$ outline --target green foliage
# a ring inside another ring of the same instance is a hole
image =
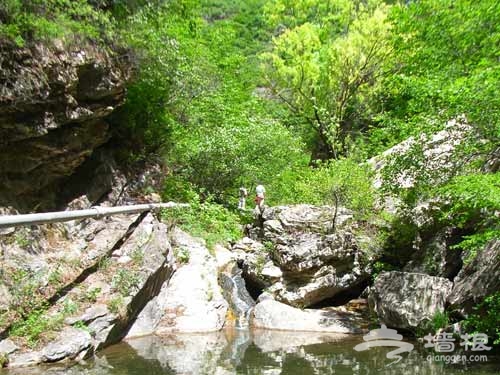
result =
[[[447,327],[449,324],[449,317],[447,313],[445,312],[436,312],[433,317],[431,321],[431,325],[433,332],[437,332],[439,329]]]
[[[44,306],[44,297],[39,292],[40,284],[39,275],[20,269],[16,270],[10,275],[12,282],[10,289],[11,297],[10,308],[16,312],[21,318],[26,318],[33,311]]]
[[[156,7],[148,6],[140,8],[121,23],[123,41],[135,51],[137,69],[133,82],[129,85],[125,104],[114,114],[113,122],[117,124],[115,132],[128,147],[128,157],[144,157],[147,152],[156,151],[166,143],[171,123],[175,121],[175,112],[180,109],[177,104],[184,105],[198,88],[192,80],[190,62],[186,54],[191,50],[194,40],[190,36],[196,34],[197,20],[191,16],[193,11],[187,1],[172,1]],[[186,7],[179,6],[186,3]]]
[[[83,322],[82,321],[78,321],[73,324],[73,327],[86,331],[90,331],[89,327]]]
[[[477,251],[493,238],[500,238],[500,218],[498,214],[500,207],[500,173],[493,174],[472,174],[456,177],[449,183],[437,189],[437,194],[445,203],[442,209],[442,215],[441,220],[452,224],[458,227],[473,230],[474,234],[464,237],[463,241],[456,246],[460,248],[468,251],[470,259],[474,257]]]
[[[386,75],[383,83],[384,91],[380,93],[379,100],[384,103],[385,111],[380,114],[379,126],[371,131],[370,143],[379,145],[390,146],[400,141],[409,135],[417,135],[426,127],[432,127],[432,123],[442,123],[463,114],[475,126],[482,144],[477,146],[487,150],[497,144],[500,134],[499,97],[495,93],[494,87],[498,87],[500,80],[497,46],[500,35],[500,24],[495,21],[500,15],[500,4],[494,0],[472,2],[468,0],[423,0],[392,7],[390,17],[393,28],[391,35],[392,47],[395,51],[391,66],[392,74]],[[381,150],[372,148],[373,152]]]
[[[500,292],[497,292],[485,298],[484,301],[475,306],[474,311],[464,322],[464,326],[467,330],[479,333],[484,333],[494,340],[494,344],[500,344]]]
[[[45,310],[33,310],[27,317],[25,320],[19,321],[13,324],[10,333],[11,336],[20,337],[24,339],[29,347],[34,348],[39,342],[42,334],[59,329],[62,325],[63,318],[59,315],[55,316],[47,316]]]
[[[76,313],[78,309],[78,307],[77,303],[68,298],[66,298],[63,303],[62,314],[65,315],[70,315]]]
[[[113,276],[112,281],[112,287],[124,297],[126,297],[131,294],[133,290],[139,287],[140,279],[139,275],[136,271],[124,268],[120,268]]]
[[[119,296],[115,297],[108,301],[107,305],[110,312],[114,314],[116,314],[120,316],[124,316],[126,312],[125,309],[125,302],[123,296],[119,295]]]
[[[14,237],[15,242],[19,247],[23,248],[27,248],[31,243],[31,241],[29,237],[29,233],[25,228],[21,228],[17,230],[16,231]]]
[[[91,288],[87,289],[83,296],[83,300],[89,302],[93,303],[97,301],[97,299],[101,292],[101,288],[97,287],[98,288]]]
[[[173,136],[176,144],[169,156],[170,162],[178,172],[177,177],[167,181],[165,193],[167,199],[188,198],[187,192],[195,190],[202,196],[213,195],[220,202],[230,202],[236,206],[238,188],[243,185],[250,189],[257,186],[259,182],[271,186],[282,178],[283,173],[302,167],[307,167],[308,158],[304,156],[301,143],[284,127],[277,123],[250,118],[238,123],[234,122],[209,128],[179,129]],[[182,186],[180,190],[175,189]]]
[[[161,218],[165,221],[169,221],[173,220],[178,224],[180,228],[195,236],[204,238],[211,249],[216,243],[224,244],[235,241],[241,238],[242,232],[239,223],[239,216],[220,205],[208,202],[203,203],[195,202],[191,202],[189,207],[183,207],[163,210]]]
[[[78,306],[75,302],[70,299],[65,299],[60,312],[53,314],[49,314],[47,309],[43,307],[31,310],[25,319],[21,319],[14,322],[9,332],[9,335],[23,339],[30,348],[36,347],[42,339],[42,337],[50,337],[55,331],[59,331],[63,326],[64,318],[77,312]]]
[[[97,39],[109,38],[114,30],[113,19],[108,12],[95,8],[85,0],[5,0],[0,5],[0,35],[14,41],[17,45],[22,46],[28,41],[35,40],[42,40],[49,41],[56,38],[69,40],[74,39],[76,35]]]
[[[131,254],[131,258],[135,265],[142,265],[144,261],[144,253],[142,249],[138,248],[133,250]]]
[[[188,249],[184,248],[176,248],[174,251],[174,256],[177,261],[182,264],[186,264],[189,263],[190,257],[190,253]]]
[[[111,260],[109,257],[105,256],[105,257],[100,258],[97,265],[98,269],[101,270],[105,271],[108,270],[111,265]]]
[[[295,114],[299,116],[316,132],[318,145],[314,157],[326,158],[345,155],[351,138],[372,120],[373,100],[385,61],[391,52],[388,41],[390,25],[386,22],[387,8],[381,1],[357,2],[338,1],[325,4],[321,1],[307,0],[296,2],[278,0],[273,2],[267,7],[271,22],[276,23],[281,17],[290,27],[273,39],[272,50],[262,55],[268,82],[273,91]]]
[[[418,327],[416,331],[417,336],[422,337],[425,335],[430,333],[433,334],[439,331],[440,329],[445,328],[449,325],[450,321],[449,317],[447,312],[442,312],[438,311],[432,316],[431,320],[427,320]]]
[[[8,354],[3,353],[1,354],[0,355],[0,368],[5,367],[8,363],[9,361]]]
[[[351,159],[341,159],[323,163],[317,163],[314,168],[304,168],[295,172],[286,173],[283,179],[272,182],[268,191],[269,198],[274,204],[307,203],[319,205],[326,204],[334,204],[337,199],[339,204],[355,210],[360,216],[364,216],[373,211],[375,195],[372,185],[372,178],[370,168]]]

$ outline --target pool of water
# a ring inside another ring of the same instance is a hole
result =
[[[425,374],[431,375],[478,374],[500,374],[500,355],[499,351],[479,352],[462,352],[463,355],[486,355],[482,359],[476,358],[458,363],[445,363],[452,357],[444,357],[442,362],[428,357],[445,353],[435,353],[432,348],[424,348],[421,343],[404,340],[413,344],[414,348],[411,352],[402,354],[399,362],[395,363],[385,355],[395,348],[379,347],[357,352],[354,347],[363,342],[362,336],[293,332],[270,331],[228,330],[210,334],[180,334],[161,337],[152,336],[134,339],[108,348],[97,355],[95,359],[76,365],[61,365],[32,369],[21,369],[7,374],[59,374],[74,375],[78,374],[99,375],[117,374],[125,375],[188,374],[260,374],[268,375],[287,374],[293,375],[318,374]],[[451,354],[455,356],[459,354],[458,349]]]

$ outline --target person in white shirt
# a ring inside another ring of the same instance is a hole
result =
[[[245,210],[246,200],[247,195],[248,197],[248,193],[246,188],[242,186],[239,190],[239,198],[238,209],[243,210]]]
[[[256,186],[256,196],[255,201],[260,210],[261,209],[262,209],[264,205],[265,193],[266,192],[264,186],[260,184]]]

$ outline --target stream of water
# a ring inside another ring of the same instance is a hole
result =
[[[29,375],[33,374],[74,375],[78,374],[97,375],[128,375],[191,374],[224,375],[234,374],[271,375],[286,374],[292,375],[323,374],[381,374],[408,375],[412,374],[441,375],[471,374],[478,375],[500,374],[500,353],[491,351],[479,353],[464,352],[466,356],[481,354],[487,356],[481,360],[456,363],[447,363],[428,356],[437,354],[431,349],[427,349],[417,342],[411,342],[416,346],[412,352],[403,354],[400,362],[391,364],[392,360],[386,358],[386,354],[393,349],[381,347],[359,352],[354,350],[355,346],[363,342],[362,336],[351,336],[315,333],[245,330],[237,330],[233,329],[211,334],[181,334],[162,337],[152,336],[134,339],[108,348],[97,355],[95,359],[76,365],[59,365],[29,369],[12,370],[7,373]]]

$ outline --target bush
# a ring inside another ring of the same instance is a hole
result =
[[[469,260],[473,258],[479,249],[483,248],[487,242],[494,238],[500,238],[500,217],[497,212],[500,208],[500,174],[472,174],[456,177],[449,183],[444,186],[437,189],[436,193],[441,199],[445,203],[442,208],[441,220],[448,223],[450,222],[459,228],[474,232],[474,234],[466,236],[456,247],[468,251],[469,255]]]
[[[162,220],[167,221],[174,222],[182,229],[197,237],[201,237],[205,239],[210,250],[216,243],[225,244],[239,240],[243,234],[239,223],[240,219],[237,215],[220,205],[209,202],[202,203],[196,202],[191,202],[191,206],[165,210],[162,213]]]
[[[375,201],[375,193],[372,186],[371,172],[368,166],[359,164],[353,159],[341,159],[317,164],[315,168],[303,168],[294,172],[286,172],[282,179],[277,179],[269,186],[269,196],[274,204],[305,203],[320,205],[325,204],[333,204],[337,201],[341,205],[354,210],[362,216],[372,212]]]
[[[76,35],[97,39],[110,39],[114,31],[113,19],[109,13],[98,9],[89,4],[87,0],[8,0],[0,4],[0,35],[12,40],[21,47],[29,40],[51,40],[55,38],[72,39]]]
[[[112,283],[113,288],[117,291],[123,296],[125,297],[131,294],[132,290],[138,287],[140,283],[140,279],[138,274],[134,271],[127,269],[119,269],[115,275],[113,276]]]
[[[474,312],[465,320],[464,325],[467,330],[471,330],[478,333],[484,333],[494,340],[493,343],[499,345],[500,343],[500,291],[485,298],[483,302],[474,307]]]
[[[170,182],[167,178],[168,192],[175,191],[174,186],[183,186],[186,191],[195,191],[203,197],[213,195],[218,202],[230,203],[236,206],[238,188],[242,185],[252,190],[260,182],[270,187],[278,181],[286,178],[286,174],[296,169],[307,168],[309,158],[303,154],[303,146],[284,125],[262,119],[246,119],[240,118],[231,123],[216,125],[210,128],[179,128],[173,135],[175,145],[168,158],[169,163],[177,174]],[[270,198],[272,198],[274,189],[270,188]]]

